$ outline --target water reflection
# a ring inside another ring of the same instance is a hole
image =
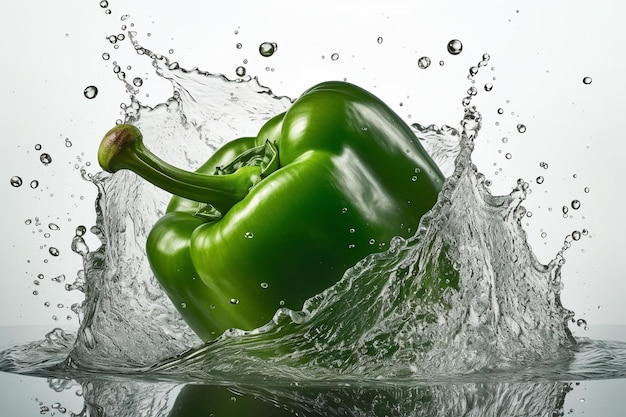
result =
[[[335,385],[303,386],[296,385],[273,386],[268,382],[267,386],[180,384],[113,380],[94,380],[83,383],[85,408],[79,416],[114,416],[119,417],[147,415],[156,417],[263,416],[424,416],[550,416],[563,415],[565,398],[568,392],[572,391],[572,384],[565,382],[486,382],[401,386],[389,384],[356,386]]]

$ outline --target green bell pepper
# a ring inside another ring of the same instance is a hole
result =
[[[147,256],[155,276],[187,323],[204,340],[213,339],[229,328],[252,329],[266,324],[280,307],[301,309],[304,301],[337,282],[347,269],[369,254],[385,250],[393,236],[408,237],[415,233],[421,216],[433,207],[445,179],[403,120],[380,100],[361,88],[344,82],[324,82],[308,90],[285,112],[268,120],[256,136],[240,138],[226,144],[194,173],[173,167],[152,154],[143,144],[141,132],[132,125],[117,125],[106,134],[99,149],[98,160],[103,169],[110,172],[129,169],[174,195],[165,214],[155,225],[147,239]]]

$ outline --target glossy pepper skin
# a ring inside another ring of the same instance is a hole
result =
[[[147,253],[153,271],[163,288],[188,324],[204,340],[213,339],[229,328],[252,329],[267,324],[279,307],[301,309],[304,301],[337,282],[346,270],[370,253],[386,250],[393,236],[409,237],[415,232],[421,216],[431,209],[443,184],[444,176],[422,147],[409,127],[382,101],[359,87],[343,82],[325,82],[306,91],[287,111],[267,121],[255,137],[239,138],[225,145],[194,173],[178,170],[152,155],[142,144],[140,131],[129,125],[116,126],[104,137],[99,153],[100,164],[106,170],[130,169],[174,195],[164,216],[155,225],[148,238]]]

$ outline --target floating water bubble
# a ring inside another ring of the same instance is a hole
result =
[[[89,99],[92,99],[96,97],[98,93],[98,91],[97,87],[92,85],[93,86],[89,86],[84,89],[84,96]]]
[[[418,61],[418,67],[421,69],[425,69],[429,67],[431,63],[431,61],[429,57],[423,56]]]
[[[452,39],[447,45],[447,49],[449,53],[453,55],[457,55],[461,53],[463,48],[462,42],[461,41],[457,39]]]
[[[267,42],[263,42],[259,47],[259,52],[262,56],[267,57],[269,57],[273,55],[277,50],[277,44],[275,43]]]
[[[133,85],[137,87],[138,87],[142,86],[143,82],[143,80],[139,77],[135,77],[133,80]]]
[[[331,60],[335,61],[339,59],[339,54],[337,53],[333,53],[331,56]]]
[[[380,44],[384,43],[383,42],[383,37],[378,37],[377,39],[377,43]]]
[[[39,182],[36,180],[32,180],[30,183],[30,187],[33,189],[35,189],[39,186]]]
[[[587,85],[591,84],[592,82],[592,78],[590,77],[584,77],[583,79],[583,83]]]
[[[10,184],[14,187],[20,187],[23,183],[22,179],[18,176],[12,176],[10,180]]]
[[[571,203],[571,207],[576,210],[579,209],[581,204],[579,200],[573,200]]]
[[[245,67],[241,66],[238,66],[235,71],[237,76],[241,77],[245,76],[246,72],[246,71]]]
[[[40,156],[40,161],[45,165],[51,164],[52,160],[51,156],[47,153],[42,153]]]
[[[50,255],[55,256],[59,256],[60,253],[58,249],[54,247],[50,247],[49,250]]]

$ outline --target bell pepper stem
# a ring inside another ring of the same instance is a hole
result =
[[[223,215],[235,204],[243,199],[252,187],[262,178],[263,166],[244,166],[231,173],[223,175],[208,175],[188,171],[172,166],[155,155],[143,144],[143,136],[137,127],[127,124],[120,124],[111,129],[103,138],[98,153],[98,162],[105,171],[113,173],[120,170],[125,169],[132,171],[156,186],[175,195],[192,200],[212,205]]]

